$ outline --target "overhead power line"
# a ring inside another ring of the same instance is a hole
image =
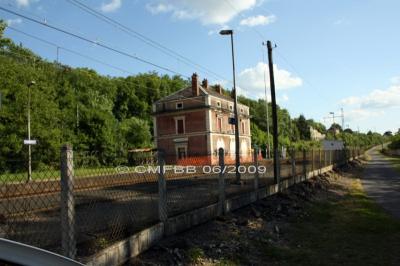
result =
[[[184,76],[182,77],[190,78],[183,74],[166,67],[157,64],[149,61],[150,60],[143,59],[135,55],[130,54],[124,51],[119,50],[112,47],[96,41],[91,40],[85,37],[60,28],[38,20],[24,15],[20,13],[14,11],[0,6],[0,9],[8,13],[12,14],[30,21],[52,29],[65,34],[81,40],[98,46],[110,51],[114,52],[119,54],[141,62],[163,70],[174,74]]]
[[[7,26],[7,28],[24,35],[39,41],[45,43],[58,49],[60,49],[81,57],[98,63],[109,67],[119,71],[133,75],[134,75],[134,73],[125,69],[119,67],[108,63],[103,61],[83,54],[60,45],[49,41],[44,39],[25,32],[15,28],[11,26]]]
[[[121,23],[116,20],[109,17],[95,10],[89,6],[77,0],[65,0],[68,2],[82,10],[87,13],[120,30],[124,32],[130,36],[137,39],[158,50],[171,57],[180,61],[189,66],[194,67],[199,70],[206,74],[211,75],[215,77],[220,79],[227,80],[226,78],[213,71],[208,68],[201,65],[197,63],[185,56],[180,54],[177,52],[156,41]]]
[[[22,53],[22,51],[19,52],[5,51],[0,50],[0,57],[5,57],[8,55],[12,55],[29,60],[35,64],[36,62],[36,67],[38,66],[37,62],[37,58],[35,56]],[[135,84],[130,84],[128,85],[138,89],[149,89],[149,87],[144,85],[133,83]],[[204,100],[200,99],[194,99],[191,97],[180,96],[180,100],[189,99],[195,102],[199,102],[204,103]],[[97,62],[107,64],[107,66],[111,67],[115,67],[104,62],[91,57],[87,57],[89,58],[87,59],[94,60]],[[42,41],[46,42],[49,46],[54,44],[45,40]],[[125,71],[129,72],[127,70],[119,69],[121,71]],[[58,47],[63,49],[67,49],[68,48]],[[36,38],[37,40],[41,40],[40,38]],[[78,53],[76,54],[82,56],[80,55],[82,54]],[[174,93],[177,92],[176,90]]]
[[[301,76],[305,83],[307,83],[310,88],[311,88],[318,94],[328,102],[332,102],[328,98],[319,93],[319,90],[311,83],[306,79],[304,77],[290,61],[284,56],[282,52],[281,52],[277,49],[276,51],[278,56],[289,66],[296,75]],[[249,28],[264,42],[267,38],[260,31],[253,27]],[[241,17],[246,18],[240,11],[238,8],[236,8],[230,0],[225,0],[225,2],[241,16]],[[264,8],[263,9],[268,12],[269,11]]]

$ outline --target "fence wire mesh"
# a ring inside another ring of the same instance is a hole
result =
[[[230,154],[225,154],[221,151],[221,157],[216,154],[178,157],[174,154],[153,151],[140,153],[120,161],[120,165],[114,165],[99,161],[93,152],[74,152],[70,146],[63,146],[58,162],[42,162],[32,159],[32,171],[28,170],[27,160],[15,160],[4,162],[0,165],[0,237],[47,249],[70,257],[79,259],[92,254],[147,227],[171,217],[216,203],[221,206],[221,201],[274,184],[273,159],[264,159],[258,151],[241,159],[239,181],[236,175],[235,158]],[[284,158],[280,158],[280,180],[296,176],[304,176],[313,171],[329,166],[343,164],[349,159],[362,154],[363,150],[355,149],[330,151],[326,150],[290,150]]]
[[[88,153],[81,152],[75,154],[75,168],[78,175],[76,175],[73,195],[74,199],[76,240],[79,257],[92,254],[118,240],[123,239],[148,226],[158,222],[158,176],[155,169],[157,166],[156,155],[150,154],[146,156],[141,156],[130,162],[126,161],[123,165],[117,166],[94,166],[87,163],[88,159]]]
[[[0,237],[10,239],[27,244],[44,248],[53,251],[60,252],[61,248],[60,218],[60,171],[59,164],[51,164],[45,165],[32,159],[31,170],[31,175],[27,174],[30,172],[27,160],[15,160],[7,162],[7,165],[12,166],[0,172],[0,181],[1,185],[0,196]]]
[[[213,171],[213,166],[211,163],[211,157],[206,155],[202,156],[193,156],[175,160],[175,164],[174,162],[175,154],[165,154],[166,165],[165,175],[166,183],[166,200],[168,215],[173,216],[198,208],[218,202],[218,174]]]

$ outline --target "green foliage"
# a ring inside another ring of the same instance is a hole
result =
[[[304,116],[305,115],[300,115],[298,119],[295,120],[296,125],[299,131],[300,139],[303,140],[310,140],[311,136],[310,131],[310,124],[309,124]]]
[[[152,103],[157,100],[189,85],[188,81],[178,76],[159,75],[155,72],[139,74],[135,76],[121,77],[101,76],[93,70],[85,68],[73,68],[44,60],[27,49],[2,36],[6,25],[0,22],[0,88],[1,92],[0,125],[0,170],[15,170],[15,165],[12,161],[21,161],[27,159],[27,148],[22,141],[27,138],[28,87],[32,80],[36,82],[31,88],[31,125],[32,139],[38,140],[39,144],[33,147],[33,160],[35,165],[58,162],[60,146],[65,143],[71,143],[77,151],[89,151],[94,152],[89,164],[116,164],[126,157],[127,149],[148,147],[152,147]],[[310,141],[310,126],[323,133],[327,130],[323,125],[301,116],[297,119],[292,120],[287,110],[278,106],[279,146],[308,148],[317,146],[315,142]],[[254,100],[241,96],[238,101],[250,107],[252,138],[253,143],[265,149],[268,142],[272,145],[272,111],[271,104],[266,105],[265,100]],[[379,137],[373,134],[362,137],[346,132],[346,134],[332,137],[346,140],[347,145],[369,145],[378,141]],[[267,107],[269,123],[267,125]],[[269,129],[270,135],[266,134]]]
[[[333,123],[329,129],[329,131],[334,131],[336,130],[340,132],[343,131],[342,127],[338,124],[337,123]]]
[[[344,143],[345,147],[371,147],[375,145],[381,144],[387,141],[387,138],[378,133],[376,133],[368,132],[367,134],[355,132],[350,132],[345,130],[345,131],[338,133],[339,134],[328,133],[326,139],[331,140],[342,140]]]
[[[13,160],[20,161],[27,159],[27,148],[22,141],[27,138],[28,86],[32,80],[36,82],[31,88],[31,131],[32,139],[38,140],[39,145],[33,146],[32,156],[34,162],[40,162],[46,164],[58,161],[60,146],[65,143],[72,143],[76,151],[93,151],[95,157],[91,164],[116,164],[120,156],[125,157],[128,148],[152,147],[151,134],[152,130],[151,107],[153,102],[164,96],[176,91],[187,85],[187,81],[178,76],[160,76],[154,72],[141,74],[124,78],[116,78],[98,75],[95,71],[84,68],[73,68],[55,63],[48,62],[35,55],[31,51],[15,44],[10,40],[2,37],[5,25],[0,22],[0,89],[2,97],[0,112],[0,170],[13,170]]]
[[[400,149],[400,134],[396,134],[391,140],[392,141],[389,145],[388,147],[391,149],[395,150]]]

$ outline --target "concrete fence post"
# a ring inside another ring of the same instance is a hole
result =
[[[61,210],[61,226],[62,254],[67,257],[74,259],[76,255],[75,223],[75,209],[73,189],[74,189],[74,173],[73,154],[73,150],[71,145],[63,145],[61,149],[61,159],[60,163],[61,177],[61,194],[60,196],[61,200],[60,204]]]
[[[225,176],[224,178],[225,169],[224,156],[225,156],[223,148],[219,148],[218,153],[220,170],[219,174],[218,183],[218,215],[223,215],[225,212]]]
[[[328,166],[329,163],[328,158],[328,154],[329,150],[325,150],[324,153],[324,167]]]
[[[308,179],[307,178],[307,154],[305,149],[303,149],[303,172],[304,180]]]
[[[253,157],[254,167],[255,165],[254,182],[254,189],[257,196],[259,185],[259,175],[258,166],[259,168],[258,159],[258,154],[259,150],[257,146],[255,144],[254,146]],[[258,200],[258,197],[257,198]]]
[[[163,150],[159,150],[158,153],[158,164],[159,168],[158,177],[158,196],[159,194],[158,209],[159,219],[162,223],[163,222],[167,221],[168,216],[167,205],[167,192],[165,174],[165,154]]]
[[[315,165],[315,159],[314,161],[315,156],[314,149],[312,149],[311,153],[312,167],[312,174],[314,177]]]
[[[319,154],[318,163],[319,167],[318,165],[319,169],[319,174],[323,173],[322,172],[322,152],[320,148],[319,150]]]
[[[296,175],[296,164],[295,160],[296,156],[296,152],[295,148],[292,148],[291,151],[291,174],[294,179],[295,179]]]

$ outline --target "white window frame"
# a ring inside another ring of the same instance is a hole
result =
[[[217,119],[217,132],[221,132],[219,133],[223,132],[223,118],[222,116],[218,116]],[[221,126],[222,127],[218,128],[219,126],[219,121],[221,121]]]
[[[177,160],[179,160],[179,149],[182,148],[185,150],[185,158],[189,157],[188,156],[188,152],[187,145],[185,144],[177,144],[179,145],[175,145],[176,157]]]
[[[186,127],[185,118],[184,116],[180,116],[178,117],[174,117],[175,123],[175,127],[176,131],[175,131],[177,135],[184,134],[186,133]],[[178,133],[178,120],[183,120],[183,133]]]
[[[178,109],[178,110],[183,109],[183,102],[177,102],[176,105],[176,109]],[[178,106],[178,105],[181,105],[180,109]]]

